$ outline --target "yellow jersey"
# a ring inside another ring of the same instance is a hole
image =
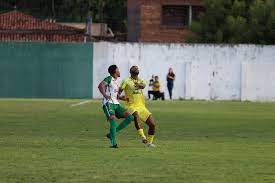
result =
[[[154,81],[153,84],[153,91],[160,91],[160,88],[161,86],[159,81]]]
[[[142,79],[139,78],[136,80],[130,77],[125,79],[124,79],[121,84],[121,90],[122,88],[125,92],[125,96],[130,100],[125,102],[127,103],[125,105],[128,107],[141,107],[145,106],[145,99],[144,95],[143,90],[136,87],[135,84],[142,84],[146,85],[146,82]]]

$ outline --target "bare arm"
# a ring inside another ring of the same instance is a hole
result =
[[[112,98],[105,93],[107,92],[105,92],[107,87],[105,82],[103,80],[98,86],[98,88],[100,92],[103,96],[105,98],[108,100]]]
[[[121,96],[121,95],[123,91],[123,90],[120,86],[118,94],[118,99],[121,100],[125,101],[129,101],[129,99],[125,96]]]
[[[145,84],[141,83],[135,83],[135,87],[137,87],[139,89],[143,89],[147,86]]]
[[[121,100],[125,101],[129,101],[129,99],[125,96],[118,96],[118,99]]]
[[[125,98],[122,96],[121,95],[123,91],[124,90],[120,87],[119,86],[118,98],[119,100],[123,100]]]

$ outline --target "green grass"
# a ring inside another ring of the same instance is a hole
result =
[[[119,134],[119,149],[110,149],[108,140],[104,137],[108,130],[108,124],[105,120],[99,100],[80,107],[70,108],[69,105],[80,100],[25,100],[1,99],[0,104],[0,182],[65,182],[161,182],[210,183],[234,183],[275,182],[275,103],[208,102],[198,101],[149,102],[148,107],[153,113],[157,125],[156,149],[146,149],[140,141],[132,124]]]

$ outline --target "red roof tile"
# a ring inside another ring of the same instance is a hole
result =
[[[65,42],[83,42],[85,37],[84,30],[62,25],[41,20],[33,17],[33,16],[16,11],[12,11],[4,14],[0,14],[0,41],[42,41]]]
[[[17,11],[11,11],[11,12],[0,14],[0,30],[48,30],[59,30],[72,31],[83,32],[83,30],[66,26],[55,23],[44,21],[37,19],[30,15]]]

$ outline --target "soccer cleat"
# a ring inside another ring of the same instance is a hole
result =
[[[142,143],[147,144],[148,142],[148,141],[144,136],[142,139]]]
[[[106,137],[111,141],[111,137],[109,133],[105,135],[107,136]],[[116,144],[114,145],[109,147],[112,148],[118,148],[118,145]]]
[[[118,145],[117,144],[114,145],[109,147],[112,148],[116,148],[114,149],[118,148]]]
[[[150,143],[146,145],[146,147],[151,148],[155,148],[157,146],[155,144],[151,143]]]

